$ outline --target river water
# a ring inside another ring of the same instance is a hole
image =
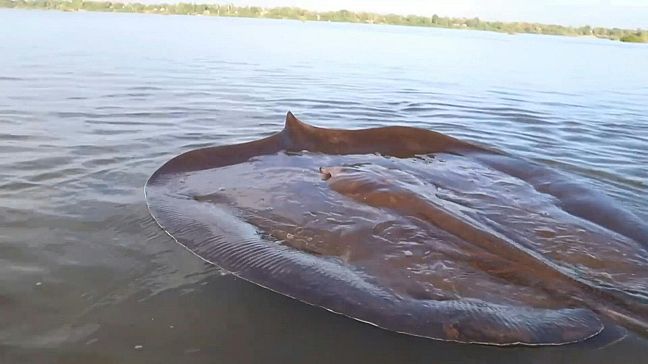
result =
[[[149,216],[142,188],[150,174],[172,156],[198,147],[228,144],[257,139],[282,129],[285,112],[291,110],[304,121],[327,127],[358,128],[389,125],[414,125],[491,146],[554,167],[612,196],[619,204],[644,219],[648,218],[648,71],[648,47],[604,40],[370,25],[227,18],[0,10],[0,297],[0,363],[156,363],[167,362],[218,363],[485,363],[638,363],[648,357],[648,339],[631,333],[619,342],[547,348],[499,348],[442,343],[390,333],[300,303],[246,283],[202,262],[166,236]]]

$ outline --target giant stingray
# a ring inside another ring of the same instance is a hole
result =
[[[617,206],[613,200],[550,168],[428,130],[400,126],[358,130],[325,129],[307,125],[288,113],[283,131],[253,142],[191,150],[168,161],[151,176],[144,190],[151,215],[170,236],[199,257],[253,283],[310,304],[393,331],[440,340],[499,345],[557,345],[582,341],[597,335],[607,325],[622,325],[644,334],[648,332],[648,226],[635,215]]]

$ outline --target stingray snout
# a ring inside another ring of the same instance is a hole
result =
[[[321,167],[320,166],[319,171],[323,180],[328,180],[333,177],[337,175],[342,171],[342,167]]]

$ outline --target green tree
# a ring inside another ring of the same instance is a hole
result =
[[[128,12],[170,14],[203,15],[276,18],[348,22],[379,23],[401,25],[442,27],[451,28],[466,28],[513,33],[531,33],[565,35],[583,35],[629,42],[648,42],[648,33],[641,29],[632,30],[616,28],[608,28],[584,26],[579,28],[548,24],[510,22],[512,23],[482,21],[478,18],[456,18],[442,17],[436,14],[430,17],[425,17],[413,15],[403,16],[393,14],[383,15],[363,12],[355,13],[346,10],[323,12],[315,12],[293,7],[283,7],[267,9],[256,7],[239,7],[231,5],[185,3],[169,4],[145,4],[133,2],[110,2],[75,0],[0,0],[0,7],[9,8],[33,8],[72,11],[82,10],[95,11]]]

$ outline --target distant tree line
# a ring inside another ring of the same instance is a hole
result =
[[[0,7],[11,8],[46,9],[69,11],[86,11],[119,12],[215,16],[262,18],[287,19],[378,24],[384,24],[462,29],[469,29],[511,33],[524,33],[575,36],[590,36],[627,42],[648,42],[648,31],[640,29],[633,30],[627,29],[583,26],[579,27],[572,27],[559,25],[519,22],[484,21],[477,18],[454,18],[435,15],[431,16],[425,16],[386,14],[388,15],[364,12],[351,12],[346,10],[319,12],[291,7],[263,8],[259,7],[242,7],[231,5],[183,3],[167,4],[150,4],[115,2],[72,0],[0,0]]]

